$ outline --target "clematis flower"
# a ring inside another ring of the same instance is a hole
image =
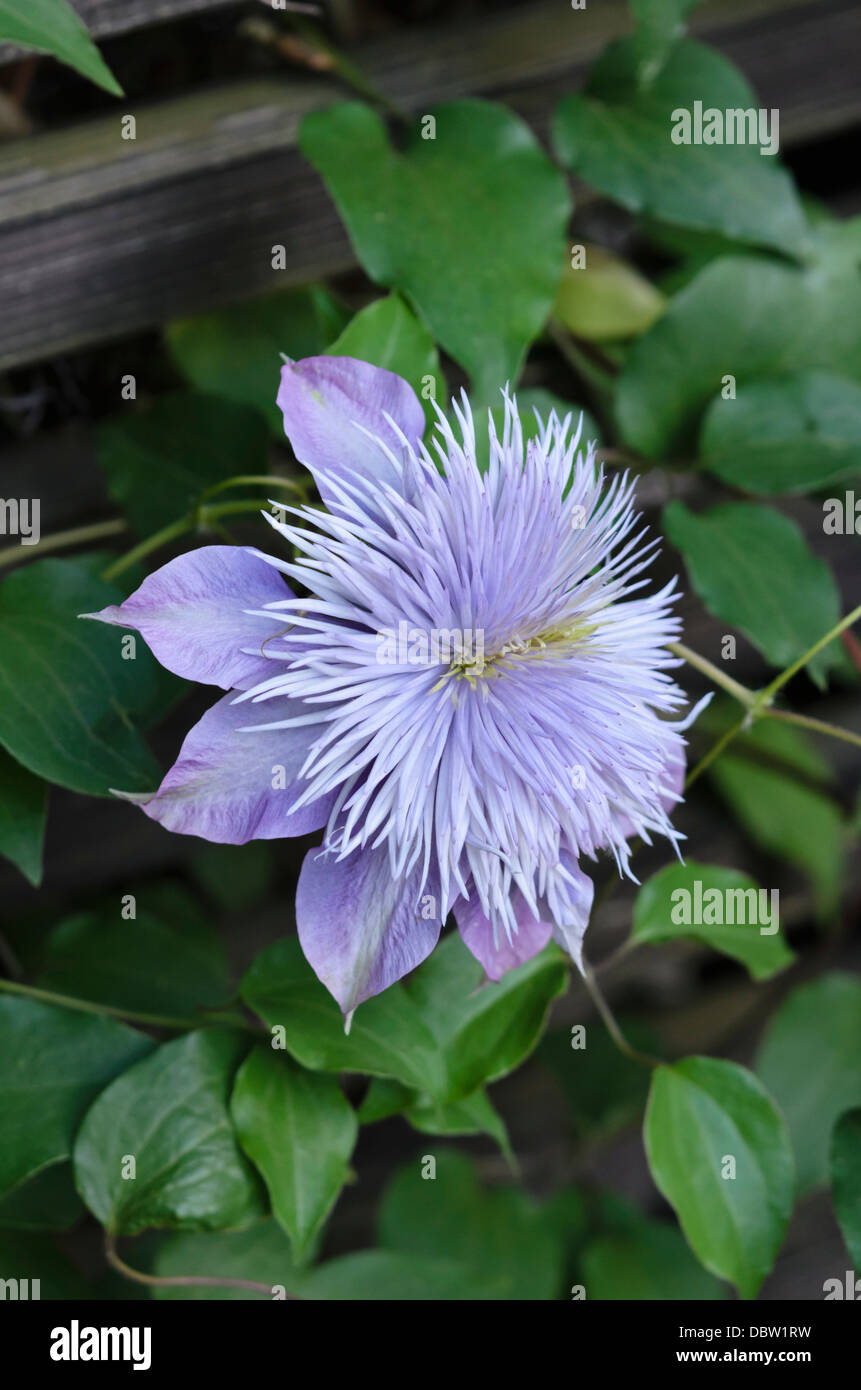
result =
[[[480,471],[470,403],[453,404],[454,429],[440,410],[430,445],[423,442],[425,415],[411,387],[396,375],[349,358],[319,357],[285,365],[278,400],[295,456],[310,469],[326,508],[277,508],[290,522],[264,513],[293,560],[232,546],[207,546],[168,562],[122,604],[88,616],[138,630],[168,670],[227,691],[191,730],[158,791],[137,799],[147,815],[173,831],[231,844],[323,831],[322,844],[306,854],[296,893],[297,927],[307,960],[347,1014],[428,957],[451,909],[466,944],[494,981],[556,939],[579,963],[594,890],[581,864],[606,850],[628,875],[630,837],[680,839],[668,816],[681,797],[686,722],[673,717],[686,698],[667,672],[678,663],[665,647],[679,633],[674,580],[656,593],[642,593],[655,546],[638,527],[633,483],[624,475],[606,485],[592,446],[579,451],[580,431],[553,413],[526,447],[515,400],[506,393],[501,437],[489,418],[489,466]],[[296,597],[284,576],[305,590]]]

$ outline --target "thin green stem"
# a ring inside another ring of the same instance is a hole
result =
[[[757,700],[757,694],[733,679],[708,660],[681,643],[671,642],[667,644],[669,650],[683,659],[729,693],[747,708],[753,707]]]
[[[139,543],[130,550],[110,564],[102,573],[102,578],[107,581],[115,579],[138,561],[173,540],[177,539],[192,529],[194,522],[193,516],[185,516],[173,522]]]
[[[764,704],[770,702],[776,692],[780,689],[817,654],[844,631],[861,618],[861,604],[841,620],[828,632],[816,642],[800,657],[775,678],[761,693],[758,702]]]
[[[815,718],[791,711],[769,709],[764,712],[765,717],[780,720],[861,747],[861,736],[854,732]]]
[[[190,1031],[201,1027],[218,1026],[235,1028],[256,1033],[257,1029],[241,1015],[208,1011],[199,1018],[183,1018],[130,1010],[69,996],[8,980],[0,979],[0,991],[26,997],[72,1010],[110,1017],[154,1027],[183,1031]]]
[[[686,776],[684,787],[686,791],[692,786],[744,727],[750,716],[746,713],[737,723],[728,728]]]
[[[206,529],[209,523],[223,516],[236,515],[252,511],[258,513],[262,510],[260,501],[251,499],[215,504],[204,504],[197,507],[185,516],[178,519],[141,542],[106,568],[102,575],[105,580],[113,580],[137,562],[161,547],[193,530]]]
[[[57,550],[101,540],[123,533],[127,528],[127,524],[121,517],[89,525],[71,529],[48,536],[33,546],[21,546],[9,547],[0,551],[0,568],[12,566],[22,561],[40,556]]]
[[[582,976],[598,1012],[606,1026],[611,1037],[621,1052],[632,1060],[652,1068],[663,1065],[659,1060],[637,1050],[627,1041],[589,966],[585,966],[582,972]]]
[[[410,114],[390,98],[365,75],[348,57],[335,47],[318,26],[297,15],[291,18],[291,27],[310,48],[315,48],[326,56],[332,71],[347,85],[359,95],[377,105],[401,122],[406,123],[411,119]]]
[[[205,503],[209,498],[229,489],[240,486],[260,486],[264,487],[279,486],[298,493],[304,498],[308,495],[305,486],[297,480],[285,478],[274,475],[238,475],[216,484],[201,493],[199,504]]]

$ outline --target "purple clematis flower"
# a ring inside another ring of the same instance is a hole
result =
[[[292,562],[242,548],[212,545],[179,557],[153,573],[125,603],[90,616],[138,630],[168,670],[228,691],[190,732],[158,792],[137,798],[146,814],[174,831],[230,844],[324,830],[322,846],[307,853],[295,899],[299,934],[306,957],[347,1014],[428,957],[452,908],[464,941],[494,981],[556,938],[579,963],[594,890],[580,863],[607,849],[627,874],[630,836],[660,834],[678,844],[668,813],[681,798],[686,722],[670,717],[687,699],[666,672],[678,663],[665,648],[679,632],[674,581],[655,594],[641,593],[655,546],[637,526],[632,483],[618,476],[606,488],[591,446],[578,454],[579,432],[553,414],[526,448],[515,401],[506,394],[503,436],[489,423],[490,466],[479,471],[470,404],[454,405],[455,431],[440,411],[430,447],[423,443],[424,415],[413,390],[396,375],[349,358],[317,357],[284,366],[278,400],[295,454],[310,470],[328,510],[294,508],[295,525],[266,517],[298,555]],[[294,597],[283,576],[302,585],[308,596]]]

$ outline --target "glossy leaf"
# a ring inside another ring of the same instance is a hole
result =
[[[675,1208],[689,1244],[706,1269],[734,1284],[743,1298],[753,1297],[770,1271],[780,1248],[792,1209],[793,1177],[792,1153],[785,1121],[762,1086],[750,1072],[732,1062],[695,1056],[654,1071],[644,1133],[649,1166],[658,1188]]]
[[[0,1281],[19,1281],[17,1286],[20,1299],[69,1300],[85,1299],[90,1296],[90,1290],[81,1272],[50,1236],[26,1231],[2,1230],[0,1234]],[[22,1280],[27,1280],[26,1293],[20,1284]],[[11,1300],[11,1290],[3,1296]],[[38,1293],[33,1282],[38,1280]]]
[[[530,1300],[552,1299],[558,1295],[562,1269],[562,1245],[539,1205],[517,1188],[503,1187],[481,1191],[472,1162],[448,1148],[436,1157],[434,1178],[426,1176],[425,1160],[417,1160],[401,1169],[388,1186],[378,1213],[379,1239],[381,1246],[420,1258],[450,1258],[470,1273],[479,1296],[491,1299]]]
[[[109,492],[138,534],[145,537],[187,514],[207,489],[234,476],[265,474],[268,470],[269,434],[260,412],[249,406],[215,396],[189,392],[162,396],[148,408],[138,411],[131,407],[99,425],[96,434],[97,459],[107,476]]]
[[[0,40],[48,54],[67,64],[112,95],[122,96],[122,89],[105,63],[72,5],[65,0],[24,0],[0,0]]]
[[[737,240],[799,254],[809,250],[806,220],[791,178],[780,165],[774,152],[763,157],[758,144],[697,142],[691,113],[717,111],[759,109],[759,102],[743,76],[722,55],[692,40],[681,40],[672,47],[659,73],[646,86],[638,82],[638,55],[635,40],[623,39],[606,50],[591,72],[584,92],[565,96],[555,114],[553,124],[554,144],[561,161],[581,178],[634,213],[647,213],[690,228],[720,232]],[[676,112],[689,113],[689,143],[678,143],[682,128]],[[770,136],[771,123],[761,133]]]
[[[770,854],[799,866],[813,885],[817,914],[824,920],[831,919],[838,906],[843,883],[846,848],[846,833],[838,806],[828,792],[827,767],[802,731],[774,721],[761,720],[747,734],[741,734],[709,769],[709,777],[753,841]],[[801,781],[793,774],[793,767],[814,782]]]
[[[844,1111],[861,1105],[861,982],[856,977],[844,974],[831,974],[797,988],[784,1001],[770,1023],[757,1056],[756,1072],[787,1118],[794,1149],[799,1193],[804,1192],[827,1180],[829,1139],[836,1120]]]
[[[160,1245],[153,1264],[153,1273],[159,1277],[186,1277],[195,1275],[248,1280],[269,1285],[275,1300],[301,1287],[302,1277],[295,1267],[288,1238],[275,1220],[261,1220],[242,1230],[200,1233],[177,1232],[166,1237]],[[153,1296],[160,1300],[203,1301],[262,1301],[260,1292],[233,1287],[192,1286],[161,1286],[153,1289]]]
[[[767,506],[745,503],[724,503],[694,515],[680,502],[671,502],[663,512],[664,525],[668,538],[684,555],[691,583],[711,614],[743,632],[774,667],[783,668],[800,656],[839,621],[841,600],[827,563],[814,554],[796,523]],[[825,648],[808,664],[812,676],[820,685],[835,658],[833,649]]]
[[[42,876],[42,858],[47,806],[47,787],[44,781],[31,773],[0,747],[0,854],[15,864],[34,887],[40,887]]]
[[[500,982],[480,987],[484,971],[454,932],[442,940],[430,957],[407,981],[405,989],[441,1046],[447,1070],[449,1100],[469,1096],[477,1087],[492,1082],[517,1067],[534,1048],[543,1029],[551,1002],[567,987],[568,974],[564,956],[552,945],[520,967],[507,973]]]
[[[75,1189],[71,1162],[57,1162],[44,1168],[0,1199],[0,1228],[36,1231],[65,1231],[74,1225],[86,1213],[83,1204]]]
[[[565,182],[522,121],[506,108],[482,101],[460,101],[436,109],[432,139],[428,116],[410,127],[398,151],[393,150],[379,115],[360,103],[346,103],[306,116],[301,129],[301,149],[327,182],[364,268],[375,282],[401,290],[415,306],[436,341],[471,374],[478,399],[492,402],[500,386],[516,379],[525,351],[548,317],[556,289],[570,204]]]
[[[780,930],[779,899],[768,890],[759,888],[753,879],[737,870],[704,864],[689,858],[682,864],[673,863],[650,878],[639,890],[634,907],[632,943],[663,942],[677,938],[696,939],[741,962],[755,979],[766,979],[784,968],[794,960]]]
[[[400,985],[391,986],[382,994],[367,1001],[357,1009],[348,1035],[338,1005],[312,972],[296,938],[287,938],[267,948],[256,958],[240,985],[244,1000],[272,1029],[282,1029],[286,1050],[304,1066],[312,1070],[360,1072],[397,1080],[410,1087],[441,1096],[446,1086],[438,1045],[418,1009]]]
[[[735,400],[715,399],[705,415],[699,448],[704,466],[728,484],[761,494],[806,493],[861,475],[861,385],[827,372],[813,370],[742,385]]]
[[[146,1054],[152,1047],[151,1039],[113,1020],[5,995],[0,998],[0,1130],[4,1136],[0,1151],[0,1194],[6,1194],[32,1176],[69,1156],[75,1131],[89,1103],[117,1075]]]
[[[169,352],[189,383],[200,391],[256,409],[265,416],[275,437],[284,439],[283,417],[276,403],[283,354],[296,360],[321,354],[342,329],[348,317],[339,303],[321,286],[310,286],[264,295],[224,307],[215,312],[173,321],[164,329]]]
[[[654,1221],[642,1220],[628,1233],[602,1235],[590,1242],[581,1255],[582,1279],[588,1299],[603,1301],[657,1301],[718,1300],[727,1297],[727,1288],[699,1265],[677,1228]]]
[[[358,1133],[358,1121],[336,1078],[308,1071],[271,1047],[260,1046],[249,1055],[237,1075],[231,1107],[240,1144],[264,1177],[276,1219],[290,1236],[295,1258],[301,1261],[320,1230],[346,1179],[349,1161]]]
[[[135,1234],[150,1227],[167,1226],[183,1230],[207,1230],[246,1225],[263,1211],[260,1185],[239,1149],[230,1119],[228,1103],[234,1075],[247,1044],[236,1035],[214,1030],[191,1033],[157,1048],[151,1055],[128,1070],[101,1094],[86,1115],[74,1146],[76,1185],[91,1211],[110,1233]]]
[[[134,660],[122,658],[123,631],[100,624],[79,622],[77,616],[122,601],[119,589],[97,578],[92,560],[56,560],[46,559],[8,575],[0,585],[0,744],[31,772],[66,787],[93,795],[107,795],[111,789],[147,791],[158,785],[161,770],[133,725],[136,718],[142,723],[159,690],[154,660],[139,639]]]
[[[671,301],[661,319],[634,344],[617,382],[616,416],[625,442],[652,459],[693,452],[702,412],[724,387],[727,375],[734,377],[737,395],[752,379],[809,370],[832,371],[854,380],[861,380],[861,338],[856,331],[861,314],[861,276],[839,246],[836,228],[819,231],[820,262],[802,271],[762,257],[725,257],[712,261]]]
[[[700,0],[630,0],[630,10],[636,26],[633,41],[635,63],[639,82],[646,83],[651,82],[660,70],[676,41],[684,32],[684,19]]]
[[[830,1152],[830,1169],[833,1205],[854,1269],[861,1270],[861,1108],[854,1108],[840,1116],[833,1130]]]
[[[372,302],[358,312],[328,349],[330,355],[351,356],[396,373],[410,384],[423,404],[428,422],[433,423],[435,416],[430,400],[438,396],[442,405],[446,393],[436,348],[428,330],[396,293]]]
[[[144,897],[133,921],[122,918],[119,901],[114,909],[76,915],[54,928],[43,947],[40,987],[129,1011],[189,1017],[197,1010],[224,1006],[231,995],[230,976],[225,948],[206,920],[190,905],[170,919],[146,910]]]

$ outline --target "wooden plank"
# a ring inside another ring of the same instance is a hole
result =
[[[119,114],[0,146],[0,302],[3,306],[0,368],[38,360],[95,341],[110,340],[220,303],[344,270],[355,262],[349,243],[321,182],[295,149],[298,127],[304,112],[326,105],[339,94],[330,82],[292,71],[285,79],[246,82],[136,109],[137,140],[120,139]],[[409,30],[356,48],[356,61],[390,97],[417,112],[466,94],[499,95],[524,113],[541,133],[560,94],[578,86],[610,32],[628,27],[627,10],[620,0],[576,13],[554,1],[504,12],[489,25],[485,16],[419,36]],[[861,12],[852,0],[789,6],[772,25],[766,0],[721,8],[737,17],[729,27],[710,30],[712,39],[744,69],[768,105],[781,105],[781,134],[788,142],[840,129],[861,117],[861,98],[853,56],[861,42]],[[285,245],[288,270],[271,270],[271,247]]]

